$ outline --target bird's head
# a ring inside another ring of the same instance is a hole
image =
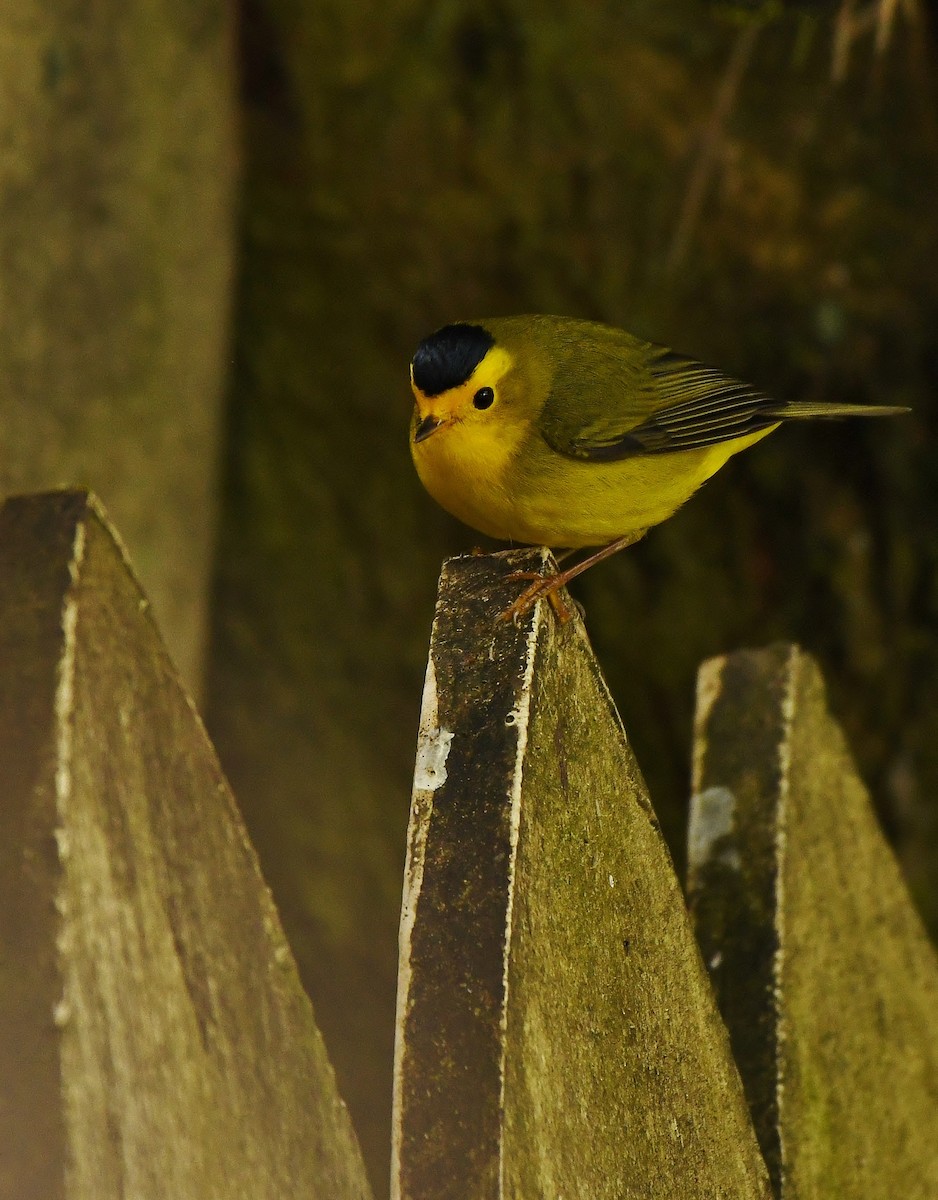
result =
[[[445,326],[424,339],[417,348],[411,363],[411,384],[416,403],[411,432],[412,444],[417,445],[455,425],[478,428],[503,420],[510,393],[505,381],[513,366],[513,358],[507,349],[497,343],[495,336],[482,324],[458,323]]]

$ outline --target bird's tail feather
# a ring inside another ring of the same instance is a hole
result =
[[[900,415],[911,412],[911,408],[900,406],[886,406],[855,404],[844,404],[808,401],[804,402],[795,401],[777,405],[776,413],[780,419],[838,418],[860,416],[870,416],[874,417]]]

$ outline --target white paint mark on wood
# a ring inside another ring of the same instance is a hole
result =
[[[710,863],[717,862],[735,868],[741,865],[737,847],[729,840],[734,832],[734,818],[736,806],[736,796],[727,787],[714,786],[697,793],[691,799],[688,830],[688,867],[691,872],[698,871]]]
[[[437,705],[435,675],[431,658],[426,679],[421,720],[418,735],[413,786],[415,791],[435,791],[445,783],[447,777],[446,764],[454,734],[436,724]],[[427,718],[432,711],[433,721]],[[432,688],[432,695],[428,695],[428,688]]]
[[[793,645],[786,664],[786,682],[781,704],[782,727],[779,734],[778,750],[779,762],[779,781],[775,833],[775,914],[777,942],[773,965],[776,1039],[775,1052],[776,1084],[776,1111],[782,1119],[784,1112],[784,1045],[788,1035],[783,997],[783,974],[786,939],[785,918],[785,886],[787,827],[790,792],[791,757],[791,740],[795,713],[797,685],[800,668],[800,650]],[[781,1179],[786,1179],[790,1151],[786,1141],[784,1118],[777,1122]]]
[[[400,1200],[400,1155],[403,1131],[402,1116],[405,1035],[412,971],[411,960],[413,931],[423,880],[426,844],[435,791],[446,781],[446,764],[454,734],[440,727],[435,662],[432,649],[428,659],[421,709],[410,821],[408,831],[401,914],[399,929],[399,961],[397,994],[392,1107],[391,1200]]]
[[[702,779],[703,766],[707,755],[707,730],[712,709],[722,690],[723,674],[727,658],[721,656],[709,659],[703,663],[698,671],[692,770],[692,787],[694,792],[699,792]]]
[[[68,829],[72,788],[74,685],[78,613],[78,603],[75,592],[85,552],[86,528],[83,520],[76,524],[69,565],[69,585],[66,589],[61,618],[63,638],[54,699],[56,738],[56,763],[54,780],[57,824],[53,834],[60,863],[66,864],[71,854],[71,841]],[[73,936],[69,920],[70,910],[66,893],[64,872],[59,875],[59,887],[53,901],[60,920],[56,941],[57,952],[64,957],[72,948]],[[56,1028],[64,1028],[73,1017],[68,979],[63,975],[62,994],[53,1006],[52,1019]]]
[[[504,1113],[505,1101],[507,1033],[509,997],[509,974],[515,886],[515,873],[520,826],[524,760],[527,748],[537,643],[542,625],[546,601],[539,601],[534,608],[524,650],[524,674],[514,707],[511,711],[512,725],[517,733],[515,764],[511,783],[509,829],[509,856],[507,890],[507,901],[503,955],[503,990],[500,1023],[499,1103],[500,1111]],[[505,1197],[504,1162],[504,1121],[499,1121],[499,1152],[498,1161],[499,1183],[498,1197]]]
[[[84,553],[85,537],[85,522],[78,522],[69,565],[70,585],[66,592],[62,615],[63,649],[59,665],[55,697],[55,711],[57,722],[57,761],[55,783],[59,817],[63,824],[60,829],[64,837],[64,816],[71,790],[72,736],[72,714],[74,695],[75,652],[78,605],[73,590],[78,578]]]

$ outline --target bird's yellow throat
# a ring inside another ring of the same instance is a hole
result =
[[[495,537],[505,537],[504,509],[511,504],[511,489],[507,478],[511,462],[528,430],[529,422],[520,416],[514,421],[508,416],[494,422],[473,408],[473,398],[481,387],[490,387],[496,392],[496,404],[500,403],[500,390],[514,363],[511,355],[505,348],[493,347],[466,382],[437,396],[428,397],[412,382],[419,422],[431,416],[440,423],[434,432],[423,440],[411,443],[412,454],[419,477],[429,493],[448,511],[470,525]]]

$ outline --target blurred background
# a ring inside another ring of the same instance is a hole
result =
[[[308,987],[380,1197],[386,1188],[397,925],[413,750],[436,581],[442,558],[479,543],[422,494],[407,453],[408,361],[419,338],[449,320],[537,310],[601,319],[701,358],[778,396],[912,405],[910,419],[786,429],[734,462],[668,524],[584,578],[575,592],[681,870],[695,673],[705,656],[788,638],[814,653],[927,925],[938,929],[938,246],[938,4],[921,0],[843,0],[710,5],[692,0],[318,0],[104,0],[90,7],[58,0],[20,0],[0,11],[0,486],[5,493],[79,484],[97,489],[120,530],[239,799]]]

